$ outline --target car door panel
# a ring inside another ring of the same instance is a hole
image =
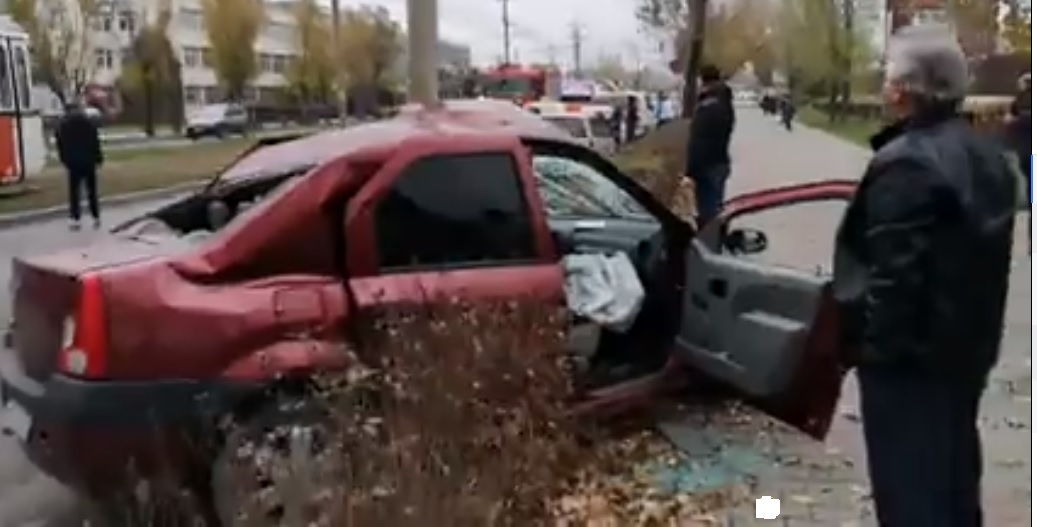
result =
[[[831,295],[829,279],[814,273],[760,263],[721,251],[715,236],[725,231],[725,224],[741,214],[814,201],[851,198],[855,189],[853,182],[832,182],[774,189],[739,197],[731,201],[720,218],[691,243],[687,256],[687,274],[684,294],[682,320],[676,347],[683,360],[698,370],[736,389],[752,403],[779,419],[817,438],[823,438],[827,432],[838,398],[844,372],[839,360],[841,355],[838,311]]]
[[[646,220],[598,219],[560,219],[552,218],[547,221],[555,238],[562,251],[586,254],[622,252],[627,255],[639,270],[646,271],[651,267],[651,263],[658,260],[663,243],[662,225],[657,222]]]

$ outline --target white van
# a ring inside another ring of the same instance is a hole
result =
[[[616,141],[613,135],[609,120],[612,109],[608,107],[595,106],[570,107],[563,111],[539,111],[541,117],[565,130],[580,143],[605,155],[610,155],[616,152]]]

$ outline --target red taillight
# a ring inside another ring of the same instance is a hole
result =
[[[65,373],[90,378],[101,377],[107,371],[107,350],[108,346],[102,287],[100,279],[95,275],[85,275],[79,279],[79,298],[75,313],[70,322],[63,330],[71,333],[70,344],[65,343],[59,358],[59,369]]]

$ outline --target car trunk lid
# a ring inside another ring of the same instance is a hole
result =
[[[80,296],[82,276],[108,268],[135,263],[159,257],[184,246],[180,243],[161,243],[151,240],[112,237],[87,247],[62,251],[41,256],[14,259],[12,273],[13,315],[10,338],[11,350],[24,373],[35,380],[44,380],[55,370],[61,352],[71,344],[71,333]]]

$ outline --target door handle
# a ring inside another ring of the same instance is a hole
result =
[[[575,223],[573,227],[573,232],[598,231],[606,229],[606,222],[601,220],[580,220]]]
[[[726,279],[714,278],[709,280],[707,287],[710,294],[715,297],[723,299],[727,297],[728,293],[728,283]]]

